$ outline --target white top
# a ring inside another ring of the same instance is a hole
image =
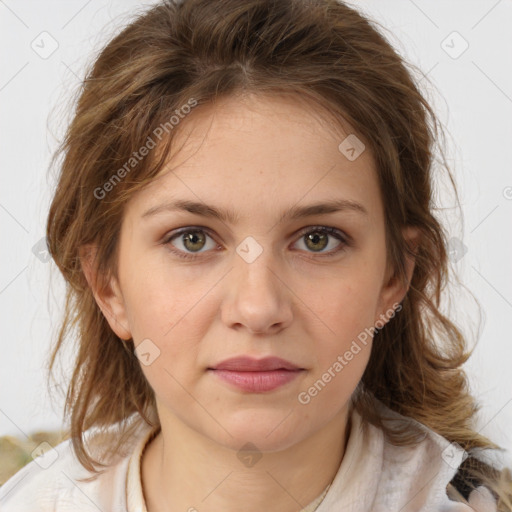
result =
[[[445,488],[463,461],[464,451],[426,427],[411,419],[407,419],[412,428],[418,427],[424,436],[420,443],[413,446],[395,446],[386,441],[383,431],[370,424],[364,433],[360,415],[354,410],[351,417],[352,426],[343,460],[331,485],[301,512],[337,512],[342,510],[348,512],[475,512],[497,512],[495,500],[486,488],[480,487],[471,493],[468,504],[449,500]],[[83,468],[75,457],[70,440],[65,441],[32,461],[7,481],[0,489],[0,512],[147,512],[141,484],[140,461],[144,448],[156,432],[135,413],[128,421],[138,423],[136,432],[127,446],[124,454],[119,454],[107,471],[88,483],[78,479],[90,477],[91,473]],[[108,435],[116,436],[114,428],[110,433],[98,435],[91,431],[85,436],[90,450],[100,449],[108,439]],[[402,420],[406,418],[387,409],[388,414]]]

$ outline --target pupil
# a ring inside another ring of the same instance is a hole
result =
[[[199,232],[192,232],[184,236],[184,243],[186,248],[193,251],[202,248],[200,247],[193,247],[196,244],[199,242],[204,242],[205,237],[199,234]],[[191,248],[190,246],[190,242],[193,245]]]
[[[324,242],[320,245],[322,245],[319,249],[321,250],[325,248],[327,244],[327,235],[325,234],[313,233],[315,234],[311,234],[307,235],[307,240],[313,242],[313,244],[317,245],[321,239]],[[315,249],[315,247],[312,248]]]

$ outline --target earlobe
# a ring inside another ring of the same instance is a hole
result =
[[[109,278],[108,283],[105,283],[97,273],[96,260],[97,247],[92,245],[87,245],[80,248],[80,261],[82,270],[89,286],[94,296],[96,302],[112,329],[118,337],[124,340],[130,340],[131,334],[128,325],[125,305],[119,284],[114,275]]]

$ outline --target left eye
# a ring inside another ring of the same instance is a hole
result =
[[[324,226],[308,227],[299,234],[299,238],[294,245],[303,242],[306,252],[316,253],[323,256],[333,256],[349,245],[348,238],[339,230],[331,227]],[[194,259],[202,252],[206,252],[218,246],[213,239],[204,228],[189,228],[182,229],[177,232],[172,233],[164,239],[163,245],[173,246],[169,248],[180,257],[188,259]],[[330,244],[330,239],[335,238],[339,243],[334,247],[329,250],[325,250]],[[208,247],[208,239],[211,241]]]
[[[307,231],[303,231],[297,243],[303,241],[306,248],[311,250],[316,253],[320,253],[330,255],[337,252],[347,244],[346,239],[340,231],[334,228],[323,226],[319,227],[307,228]],[[327,251],[323,250],[329,245],[329,238],[335,238],[339,243],[335,248]]]

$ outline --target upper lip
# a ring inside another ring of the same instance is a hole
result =
[[[286,360],[276,357],[266,357],[259,360],[249,356],[239,356],[241,357],[236,357],[225,360],[209,369],[239,371],[269,371],[281,369],[290,370],[300,370],[303,369]]]

